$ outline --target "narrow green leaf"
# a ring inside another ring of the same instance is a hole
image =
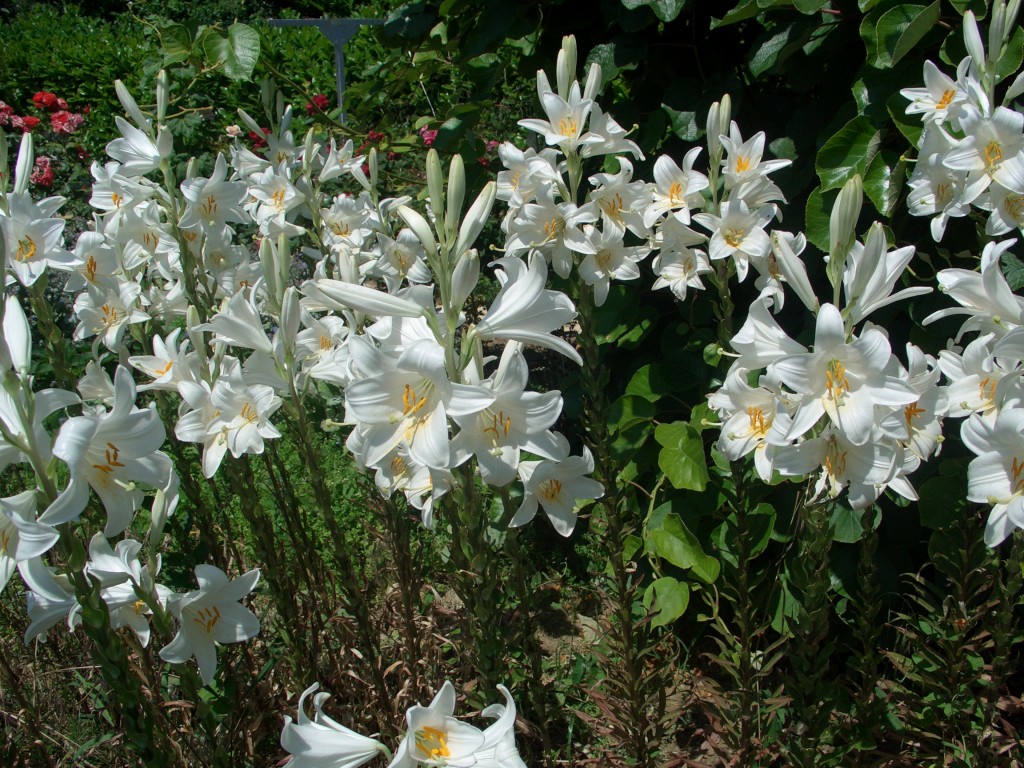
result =
[[[858,116],[851,120],[827,141],[818,153],[816,160],[816,170],[821,181],[821,187],[823,191],[841,187],[856,174],[864,175],[865,170],[877,152],[880,140],[880,133],[866,117]]]
[[[801,13],[808,14],[812,14],[817,12],[827,4],[828,0],[794,0],[793,5],[794,8]]]
[[[684,421],[659,425],[655,431],[655,439],[662,447],[658,460],[659,466],[671,483],[674,488],[701,491],[705,490],[709,477],[703,443],[699,433]]]
[[[730,25],[757,15],[761,10],[756,0],[742,0],[720,19],[712,18],[710,28],[715,29],[721,26]]]
[[[796,25],[791,23],[778,28],[762,42],[750,58],[748,68],[753,76],[758,76],[771,69],[776,63],[780,54],[790,42],[794,36]]]

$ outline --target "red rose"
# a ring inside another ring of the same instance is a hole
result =
[[[53,93],[45,91],[40,91],[33,95],[33,102],[38,109],[48,111],[52,111],[61,108],[60,105],[61,100]],[[64,105],[66,108],[66,101]]]
[[[313,96],[311,102],[306,103],[306,111],[308,115],[313,115],[318,110],[322,112],[326,111],[330,103],[330,100],[328,96],[324,94],[318,94]]]

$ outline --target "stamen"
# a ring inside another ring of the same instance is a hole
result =
[[[202,609],[196,612],[197,615],[192,618],[208,635],[219,620],[221,616],[219,609],[215,606]]]

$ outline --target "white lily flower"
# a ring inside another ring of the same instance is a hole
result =
[[[770,370],[787,386],[801,397],[786,439],[796,439],[816,425],[821,416],[826,414],[845,440],[855,445],[862,445],[870,439],[875,423],[875,406],[901,407],[916,401],[919,396],[908,384],[892,374],[893,358],[888,339],[878,328],[865,329],[859,338],[847,343],[844,322],[838,309],[830,304],[823,304],[818,314],[813,352],[804,352],[780,358],[771,364]]]
[[[129,176],[142,176],[159,167],[162,161],[171,157],[173,150],[173,139],[170,130],[163,126],[158,129],[156,139],[132,125],[119,116],[115,116],[115,122],[123,137],[112,140],[107,144],[106,151],[113,158],[123,164],[123,172]]]
[[[25,583],[27,594],[27,611],[30,623],[24,634],[25,644],[36,638],[45,643],[45,636],[49,629],[62,621],[66,621],[70,631],[74,628],[75,616],[78,605],[73,588],[67,576],[57,573],[45,564],[41,557],[32,557],[18,563],[19,573]]]
[[[678,219],[684,224],[690,224],[690,209],[702,207],[704,201],[701,192],[708,187],[710,182],[706,176],[693,170],[693,165],[701,151],[701,147],[695,147],[685,154],[682,169],[668,156],[660,156],[654,166],[655,185],[652,194],[653,202],[644,213],[643,218],[645,226],[651,227],[663,214],[668,213]]]
[[[995,547],[1007,538],[1014,529],[1024,528],[1024,408],[1014,407],[1000,411],[993,421],[974,416],[965,421],[961,430],[961,437],[964,443],[976,456],[968,466],[968,500],[993,506],[986,525],[985,541],[988,546]]]
[[[104,535],[112,537],[128,528],[136,510],[141,506],[143,491],[138,487],[165,488],[169,484],[172,468],[170,458],[159,450],[165,439],[164,427],[154,408],[139,409],[135,406],[136,388],[127,369],[119,367],[115,376],[115,397],[113,407],[108,411],[102,408],[69,419],[62,425],[54,443],[53,454],[66,463],[69,469],[68,486],[43,517],[48,521],[62,522],[78,516],[88,503],[88,489],[92,487],[108,512]]]
[[[65,220],[51,217],[63,202],[63,198],[52,198],[36,203],[27,194],[13,193],[7,196],[8,214],[0,213],[0,232],[2,232],[7,270],[23,285],[30,286],[45,272],[48,266],[65,271],[72,269],[78,264],[78,260],[62,247]]]
[[[12,497],[0,498],[0,591],[1,593],[19,563],[32,558],[37,558],[49,551],[59,538],[59,532],[53,526],[40,523],[36,520],[36,495],[34,491],[27,491]]]
[[[475,415],[454,418],[461,428],[452,441],[453,464],[460,464],[471,455],[476,455],[482,479],[491,486],[505,486],[515,478],[523,449],[548,459],[558,460],[568,455],[568,444],[562,436],[549,431],[562,413],[562,395],[558,390],[541,393],[524,391],[530,371],[517,342],[510,342],[504,349],[498,369],[489,384],[495,398],[493,403]]]
[[[361,735],[337,722],[322,712],[322,705],[330,696],[325,693],[316,693],[313,699],[315,714],[312,719],[306,714],[305,700],[319,689],[319,683],[313,683],[300,695],[296,723],[287,715],[280,739],[281,747],[291,755],[284,768],[357,768],[381,754],[387,753],[384,745],[374,739]]]
[[[576,313],[572,302],[562,293],[546,289],[547,269],[544,259],[534,252],[527,265],[517,258],[497,259],[495,274],[501,287],[486,315],[472,332],[480,339],[509,339],[553,349],[582,365],[582,359],[573,347],[564,340],[555,336],[551,332],[571,322]]]
[[[913,257],[915,250],[914,246],[908,246],[889,252],[883,225],[876,221],[871,227],[863,245],[856,242],[848,252],[843,273],[844,300],[846,304],[844,310],[855,325],[875,310],[897,301],[932,292],[931,288],[926,286],[907,288],[892,294],[893,288]]]
[[[408,732],[401,742],[388,768],[416,768],[420,766],[479,766],[483,768],[519,768],[523,765],[515,751],[513,730],[516,714],[515,706],[510,694],[504,686],[498,686],[506,701],[505,705],[493,705],[484,710],[484,715],[496,719],[484,732],[453,717],[456,697],[454,687],[447,680],[428,707],[416,705],[407,710]],[[499,756],[505,757],[506,762],[498,762]]]
[[[775,206],[764,206],[751,212],[741,199],[735,198],[729,200],[721,217],[706,213],[694,214],[693,219],[712,233],[708,246],[708,255],[711,261],[723,260],[733,256],[738,279],[742,282],[746,276],[750,259],[764,259],[771,250],[771,240],[763,228],[771,221],[775,214]]]
[[[582,456],[569,456],[557,461],[551,460],[520,462],[519,473],[524,485],[523,500],[508,527],[519,527],[529,522],[536,516],[538,505],[542,508],[557,532],[564,537],[571,535],[577,520],[576,499],[599,499],[604,493],[604,488],[598,481],[586,476],[594,471],[594,462],[590,451],[584,446]]]
[[[122,338],[129,324],[144,322],[150,319],[150,315],[135,306],[142,289],[138,283],[127,281],[122,281],[117,292],[108,290],[104,291],[88,286],[86,291],[80,294],[75,301],[74,310],[79,319],[79,323],[74,332],[73,338],[78,341],[97,335],[107,348],[116,353],[120,351]]]
[[[252,612],[240,604],[241,600],[253,590],[260,576],[259,570],[253,570],[233,580],[229,580],[225,573],[217,567],[205,564],[196,566],[195,573],[200,588],[184,595],[172,596],[169,600],[169,608],[179,621],[179,629],[173,640],[159,652],[160,658],[169,663],[184,663],[195,656],[203,683],[207,685],[213,680],[216,670],[216,643],[224,644],[246,641],[260,632],[260,622]]]
[[[361,424],[363,440],[363,463],[374,468],[398,445],[405,446],[416,463],[436,470],[450,467],[450,456],[448,415],[470,415],[492,405],[495,395],[482,387],[451,382],[446,371],[444,349],[434,340],[417,340],[408,345],[396,361],[376,355],[377,367],[364,369],[365,377],[351,383],[345,391],[346,419]]]

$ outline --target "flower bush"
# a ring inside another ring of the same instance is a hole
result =
[[[520,119],[529,145],[494,144],[501,171],[473,191],[462,156],[441,160],[438,129],[419,127],[425,154],[420,189],[387,190],[383,132],[368,131],[364,145],[302,122],[267,83],[267,123],[240,109],[226,152],[178,163],[170,70],[157,73],[151,108],[119,80],[114,85],[122,111],[104,163],[92,162],[91,225],[70,244],[60,212],[66,200],[36,194],[54,183],[53,161],[39,152],[42,123],[0,108],[0,119],[21,132],[13,171],[0,151],[0,220],[8,287],[2,307],[0,465],[20,488],[0,501],[0,587],[25,591],[25,643],[74,632],[86,635],[117,727],[145,764],[231,764],[250,712],[303,694],[277,737],[292,766],[359,765],[384,757],[394,766],[555,764],[578,745],[556,730],[586,721],[593,756],[646,765],[691,759],[672,750],[683,689],[701,714],[707,757],[747,764],[837,765],[866,759],[868,730],[889,741],[912,729],[914,745],[876,747],[894,759],[953,749],[957,760],[1010,753],[1017,729],[1006,710],[1019,627],[1024,441],[1019,380],[1023,304],[1009,285],[1006,266],[1024,189],[1024,123],[1015,105],[1024,77],[1000,64],[1015,38],[1018,3],[995,3],[988,24],[988,50],[973,12],[962,16],[967,53],[954,78],[926,63],[923,88],[901,89],[905,114],[923,116],[907,208],[928,218],[935,242],[968,218],[982,219],[979,269],[934,269],[946,306],[903,325],[923,328],[963,313],[968,319],[949,339],[883,322],[934,292],[914,269],[925,246],[895,243],[886,221],[861,214],[870,175],[851,165],[818,232],[780,230],[787,198],[772,176],[790,167],[761,131],[745,137],[726,94],[705,115],[705,145],[653,158],[602,105],[603,66],[592,61],[580,82],[576,38],[564,37],[552,79],[542,69],[535,84],[543,116]],[[936,484],[985,508],[984,545],[1005,547],[1006,561],[984,548],[962,503],[930,543],[932,559],[955,598],[919,593],[935,621],[910,619],[894,632],[909,641],[884,653],[903,679],[893,684],[882,673],[876,552],[892,517],[905,514]],[[553,667],[540,642],[542,584],[524,542],[543,542],[552,529],[561,539],[583,533],[595,548],[596,637],[570,670]],[[344,520],[346,484],[365,484],[357,504],[388,555],[364,563]],[[235,27],[207,48],[187,29],[181,62],[205,55],[233,72],[252,30]],[[686,631],[722,670],[703,693],[676,661]],[[32,100],[56,141],[83,123],[56,94],[40,91]],[[858,630],[842,702],[827,677],[841,624]],[[414,705],[454,668],[470,703],[493,722],[483,730],[454,717],[457,688],[445,681],[429,706]],[[43,289],[55,271],[74,300],[71,339],[60,331]],[[651,338],[660,338],[660,357],[630,364],[624,393],[610,364]],[[323,713],[324,693],[305,703],[325,679],[345,689],[349,727]],[[339,432],[358,479],[331,475],[326,441]],[[24,705],[28,750],[46,756],[41,712]],[[855,544],[853,587],[829,570]],[[441,608],[431,578],[443,579],[456,608]],[[274,721],[243,759],[260,762]],[[987,727],[968,747],[947,734]],[[579,377],[544,377],[537,358]],[[304,112],[325,113],[328,99],[313,97]],[[638,315],[641,295],[664,316]],[[383,595],[374,568],[396,576]],[[943,426],[961,417],[959,446]],[[762,563],[775,551],[783,555],[774,575]],[[667,371],[670,359],[705,372]],[[497,686],[505,703],[479,698]],[[566,716],[570,692],[583,710]]]

